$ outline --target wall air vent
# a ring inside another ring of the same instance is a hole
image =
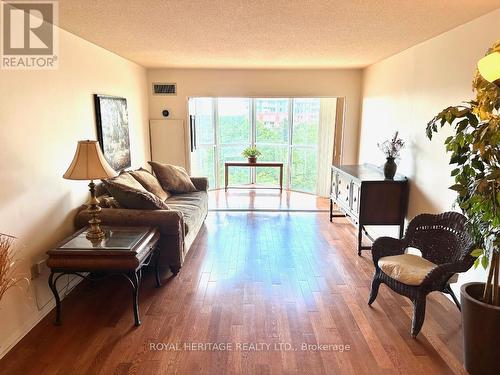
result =
[[[153,83],[153,95],[176,95],[177,92],[175,83]]]

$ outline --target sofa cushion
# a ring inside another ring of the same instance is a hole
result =
[[[184,168],[172,165],[155,162],[148,162],[152,167],[155,174],[163,190],[179,194],[192,192],[196,192],[196,188]]]
[[[141,168],[130,172],[130,173],[146,190],[155,195],[161,200],[164,201],[171,195],[163,189],[160,184],[158,180],[155,176],[145,169]]]
[[[191,230],[195,230],[199,226],[198,224],[204,220],[206,212],[203,208],[206,200],[206,192],[193,192],[193,193],[174,195],[169,198],[166,202],[171,210],[182,211],[184,218],[186,236]]]
[[[145,189],[139,182],[132,177],[129,173],[125,172],[114,178],[102,181],[108,191],[118,202],[120,206],[131,209],[149,209],[153,210],[158,209],[168,209],[168,206],[159,198]]]
[[[422,283],[427,274],[437,267],[437,265],[417,255],[411,254],[401,254],[403,255],[389,256],[380,258],[378,262],[378,266],[385,274],[398,281],[407,285],[417,286]]]

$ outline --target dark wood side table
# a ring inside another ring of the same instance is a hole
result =
[[[158,229],[151,227],[103,227],[106,233],[106,237],[96,242],[89,241],[86,237],[86,227],[64,240],[54,249],[47,252],[49,256],[47,264],[51,271],[48,282],[56,302],[56,325],[61,323],[61,301],[56,286],[57,281],[61,276],[69,274],[76,275],[85,279],[95,280],[103,277],[93,277],[93,273],[107,276],[115,274],[123,276],[131,283],[133,292],[133,309],[136,327],[140,325],[138,305],[138,294],[142,273],[142,267],[151,264],[155,265],[157,287],[161,286],[157,256],[158,250],[157,246],[160,235]],[[88,271],[89,275],[85,275]]]
[[[227,191],[229,183],[229,167],[275,167],[279,168],[279,174],[280,186],[279,188],[282,192],[283,188],[283,162],[258,162],[254,163],[244,162],[225,162],[225,190]]]

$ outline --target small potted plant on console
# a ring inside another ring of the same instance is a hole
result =
[[[245,149],[242,153],[243,156],[247,158],[249,163],[254,164],[257,162],[257,157],[261,155],[261,152],[254,146],[253,146]]]

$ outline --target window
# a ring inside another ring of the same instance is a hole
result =
[[[246,98],[217,98],[217,108],[218,154],[218,171],[224,171],[224,163],[227,161],[238,161],[242,159],[241,154],[242,150],[249,146],[251,142],[250,107],[250,99]],[[250,168],[231,168],[231,180],[233,184],[246,184],[250,183]],[[224,174],[219,172],[218,183],[218,187],[224,186]]]
[[[258,158],[262,161],[275,161],[284,162],[284,171],[286,172],[288,168],[288,146],[290,126],[290,106],[289,99],[273,99],[254,99],[255,107],[255,144],[263,154]],[[255,172],[255,183],[263,185],[275,185],[279,180],[279,172],[277,168],[257,168]],[[284,172],[284,181],[288,181],[288,174]]]
[[[320,99],[310,98],[304,99],[293,99],[293,135],[291,145],[291,173],[290,188],[294,190],[304,191],[313,193],[316,189],[316,181],[318,170],[318,162],[317,158],[318,150],[318,137],[319,123],[320,103]]]
[[[211,98],[195,98],[190,101],[191,110],[196,116],[197,128],[196,126],[197,151],[192,153],[191,162],[191,168],[194,175],[205,176],[209,178],[209,186],[216,187],[216,167],[215,163],[216,159],[215,150],[216,152],[215,141],[215,125],[213,113],[214,113],[214,100]]]
[[[219,188],[224,186],[224,162],[229,161],[243,161],[242,150],[251,145],[256,145],[262,153],[258,160],[265,161],[276,161],[284,163],[284,184],[286,188],[313,193],[316,189],[318,169],[318,142],[320,119],[320,99],[316,98],[191,98],[190,103],[190,113],[196,116],[196,127],[197,149],[192,154],[192,174],[209,176],[211,188]],[[231,168],[230,183],[239,185],[252,183],[276,186],[279,182],[279,171],[275,168]]]

